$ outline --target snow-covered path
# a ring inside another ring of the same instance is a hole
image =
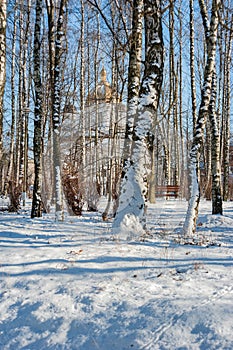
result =
[[[0,213],[0,350],[6,350],[96,350],[128,349],[169,350],[173,349],[186,350],[233,349],[233,212],[232,203],[225,204],[225,216],[210,216],[210,203],[202,202],[197,236],[189,245],[179,244],[182,240],[179,234],[187,202],[169,200],[159,202],[149,208],[148,219],[151,235],[140,241],[122,242],[111,235],[110,223],[102,222],[100,214],[87,213],[81,218],[67,217],[64,223],[54,223],[51,217],[47,216],[42,219],[28,219],[28,212],[17,214]]]

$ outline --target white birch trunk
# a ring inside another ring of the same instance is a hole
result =
[[[224,137],[223,144],[223,197],[224,201],[228,201],[229,191],[229,163],[230,141],[230,124],[231,92],[231,75],[232,53],[233,29],[233,14],[231,17],[231,25],[229,29],[229,37],[226,32],[225,38],[226,44],[226,55],[225,59],[224,80],[224,89],[223,114],[224,119],[223,121],[224,125],[223,132]]]
[[[84,108],[85,102],[85,98],[84,96],[85,92],[85,88],[84,84],[85,80],[85,62],[84,41],[84,25],[85,21],[84,14],[84,5],[83,0],[81,0],[81,35],[80,42],[81,40],[80,48],[81,46],[80,59],[80,105],[81,133],[81,163],[82,161],[81,172],[80,177],[81,189],[80,189],[83,193],[84,198],[86,198],[85,188],[86,188],[85,184],[86,178],[85,172],[86,168],[86,131],[85,112]]]
[[[196,122],[196,91],[195,72],[195,64],[194,60],[195,56],[194,35],[194,15],[193,0],[190,0],[189,4],[190,10],[190,70],[191,88],[192,108],[193,131],[193,136],[195,132]]]
[[[9,181],[14,179],[13,178],[13,171],[14,157],[15,135],[15,68],[16,46],[16,31],[17,29],[16,10],[15,8],[14,19],[14,23],[12,39],[12,45],[11,49],[12,49],[11,71],[11,126],[10,145],[9,162],[6,176],[4,186],[4,191],[5,195],[8,191],[9,187]]]
[[[216,72],[214,72],[212,82],[212,94],[209,107],[209,118],[211,125],[211,161],[212,183],[212,214],[223,214],[222,206],[221,183],[221,177],[220,154],[220,133],[216,113],[216,101],[217,89]]]
[[[208,24],[207,13],[203,7],[203,1],[199,0],[203,22],[206,34],[207,48],[207,60],[204,75],[204,79],[201,96],[201,102],[197,120],[194,138],[192,144],[190,155],[191,183],[191,196],[183,228],[183,233],[188,236],[192,235],[196,229],[196,224],[198,216],[199,203],[200,199],[200,194],[198,170],[198,165],[202,140],[208,112],[211,95],[212,81],[213,71],[214,73],[216,51],[217,35],[218,24],[219,20],[218,15],[218,11],[220,4],[220,0],[213,0],[212,4],[211,21],[210,25]]]
[[[55,49],[54,66],[54,78],[52,95],[53,111],[52,119],[53,121],[53,168],[54,174],[55,196],[55,219],[58,221],[62,221],[64,218],[63,200],[62,191],[61,166],[60,147],[60,139],[61,101],[61,95],[62,69],[61,65],[63,56],[64,54],[63,41],[65,33],[64,20],[65,22],[64,14],[65,12],[66,0],[61,0],[60,4],[58,20],[56,31]]]
[[[146,35],[145,40],[145,70],[139,96],[138,114],[135,123],[135,132],[133,136],[132,154],[131,159],[131,164],[126,173],[123,180],[119,201],[119,205],[113,225],[113,232],[118,232],[124,230],[130,235],[133,234],[142,233],[145,229],[145,214],[146,206],[147,184],[146,185],[147,172],[146,165],[148,157],[148,146],[147,141],[152,137],[151,133],[153,125],[153,120],[157,110],[162,82],[163,72],[163,45],[161,15],[161,2],[144,0],[145,24],[145,31]]]
[[[6,12],[6,0],[1,0],[0,9],[0,162],[2,158],[3,138],[3,102],[4,92],[6,77]]]
[[[124,145],[123,152],[123,166],[124,168],[122,176],[123,176],[129,164],[131,152],[132,139],[134,128],[135,118],[137,114],[138,102],[139,91],[140,85],[140,77],[142,54],[142,34],[143,4],[143,0],[134,0],[133,5],[132,33],[131,45],[129,57],[128,80],[128,89],[127,112],[126,129]]]
[[[34,36],[34,74],[35,96],[34,122],[34,138],[33,142],[34,150],[34,168],[35,176],[34,180],[33,197],[31,215],[32,218],[42,216],[42,200],[41,196],[42,188],[42,120],[43,116],[42,107],[42,87],[40,67],[41,63],[41,54],[40,50],[41,34],[41,28],[42,6],[42,0],[37,0],[36,5],[36,16]]]

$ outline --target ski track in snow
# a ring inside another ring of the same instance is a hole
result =
[[[231,203],[227,203],[226,216],[210,216],[210,202],[204,202],[201,207],[197,232],[204,245],[179,245],[179,234],[184,218],[186,202],[170,200],[160,201],[148,209],[148,226],[150,235],[145,237],[142,242],[135,241],[127,242],[116,240],[110,230],[111,223],[101,221],[100,214],[85,214],[82,218],[67,217],[64,223],[55,223],[51,217],[47,216],[43,219],[29,219],[27,211],[20,215],[0,214],[0,350],[122,350],[126,349],[167,350],[173,349],[182,350],[231,350],[233,346],[233,326],[232,309],[233,301],[232,252],[233,214]]]
[[[209,297],[201,302],[201,303],[195,306],[192,306],[183,312],[173,315],[170,321],[161,325],[154,331],[155,335],[155,336],[151,341],[140,348],[140,350],[147,349],[147,350],[152,349],[160,349],[156,345],[159,341],[164,333],[170,328],[174,326],[179,320],[187,314],[195,311],[202,308],[204,306],[212,303],[217,300],[222,298],[225,294],[232,293],[233,291],[233,287],[231,286],[225,286],[219,290],[217,290],[213,293],[211,297]]]

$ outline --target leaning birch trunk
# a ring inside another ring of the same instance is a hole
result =
[[[163,45],[161,15],[161,1],[144,0],[145,32],[145,68],[139,96],[138,114],[135,123],[135,131],[133,137],[131,163],[124,177],[119,200],[119,205],[113,225],[113,232],[121,232],[127,235],[135,235],[143,232],[145,228],[145,219],[146,199],[147,187],[145,182],[147,175],[146,164],[148,157],[148,147],[147,140],[152,136],[151,133],[153,125],[153,120],[157,111],[161,88],[163,75]]]
[[[2,0],[0,6],[0,162],[2,158],[3,144],[3,102],[4,92],[6,77],[6,0]]]
[[[56,34],[55,47],[54,70],[54,76],[52,96],[52,111],[53,133],[53,167],[54,175],[55,197],[55,217],[57,221],[62,221],[64,217],[63,201],[62,190],[61,167],[60,150],[60,121],[61,105],[60,107],[61,99],[61,87],[62,75],[61,71],[62,69],[61,64],[64,51],[63,47],[64,29],[64,15],[66,3],[66,0],[61,0],[60,4],[58,21],[57,25]]]
[[[196,123],[196,127],[190,154],[191,186],[191,195],[185,221],[183,228],[183,233],[188,236],[194,233],[196,229],[196,224],[198,216],[199,202],[200,200],[199,173],[198,165],[203,135],[208,113],[209,105],[211,96],[212,80],[215,64],[217,36],[218,22],[219,21],[218,14],[218,10],[220,6],[220,0],[213,0],[212,4],[211,19],[210,27],[207,28],[208,24],[208,21],[206,17],[207,12],[203,10],[203,0],[199,0],[203,22],[206,34],[207,44],[207,59],[204,74],[204,80],[201,95],[201,103]]]
[[[36,18],[35,23],[34,46],[34,74],[35,96],[34,121],[34,138],[33,142],[34,160],[34,173],[35,171],[33,194],[32,207],[31,214],[31,218],[38,217],[42,217],[42,200],[41,196],[42,188],[42,113],[42,88],[40,67],[41,61],[40,43],[41,39],[41,28],[42,6],[42,0],[37,0],[36,5]]]

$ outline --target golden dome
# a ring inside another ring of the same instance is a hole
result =
[[[97,102],[104,102],[106,103],[111,101],[112,99],[113,92],[111,87],[107,80],[107,74],[105,68],[103,67],[100,73],[100,80],[97,85],[96,89],[92,89],[90,93],[87,98],[87,103],[91,104]]]

